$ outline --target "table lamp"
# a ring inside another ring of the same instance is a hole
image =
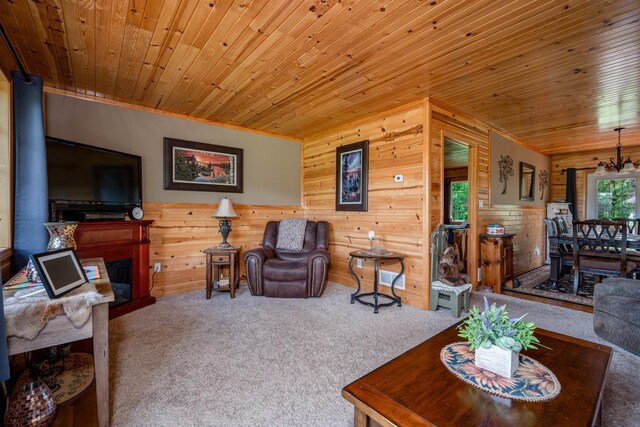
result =
[[[233,218],[238,216],[235,211],[232,204],[231,200],[225,197],[221,200],[217,210],[213,216],[217,218],[224,218],[219,221],[219,232],[222,234],[223,242],[217,246],[225,248],[231,245],[227,242],[227,238],[231,229],[231,222],[228,218]]]

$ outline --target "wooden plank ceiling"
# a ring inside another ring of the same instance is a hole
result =
[[[0,0],[0,19],[28,71],[42,76],[50,87],[290,136],[305,138],[351,120],[377,113],[428,96],[454,107],[515,136],[546,154],[615,146],[613,127],[628,126],[622,144],[640,144],[639,107],[640,79],[640,2],[636,0],[522,0],[508,1],[482,0],[203,0]],[[3,50],[0,65],[5,72],[14,66]]]

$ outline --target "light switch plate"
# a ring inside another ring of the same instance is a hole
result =
[[[363,266],[362,259],[358,259],[356,260],[357,262],[357,268],[362,268]]]

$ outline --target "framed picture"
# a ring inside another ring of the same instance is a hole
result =
[[[336,149],[336,211],[367,211],[368,169],[368,140],[362,141],[343,146]]]
[[[164,137],[164,189],[175,190],[243,193],[243,149],[188,141]]]
[[[56,298],[80,286],[88,281],[86,275],[74,249],[70,248],[55,251],[35,254],[30,257],[37,271],[45,289],[50,298]]]

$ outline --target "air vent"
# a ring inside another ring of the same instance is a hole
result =
[[[379,284],[385,286],[391,287],[393,279],[397,276],[397,272],[383,270],[379,270]],[[394,289],[399,290],[405,290],[405,275],[403,274],[396,282]]]

